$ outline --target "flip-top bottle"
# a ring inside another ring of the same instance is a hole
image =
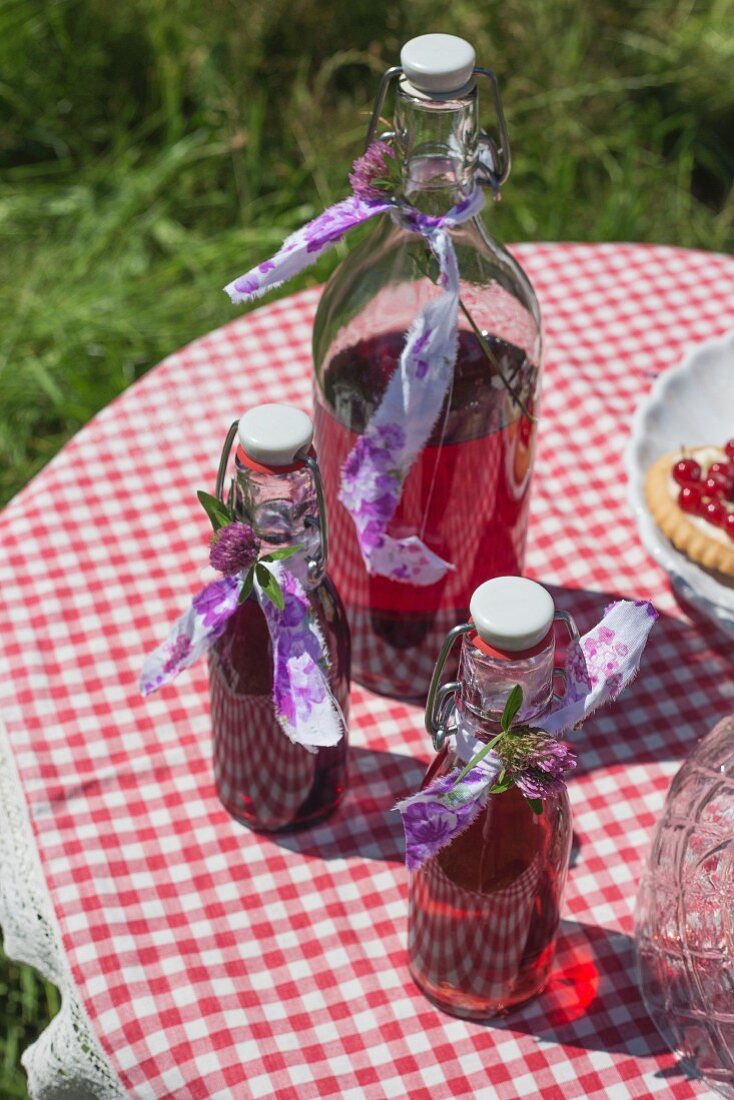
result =
[[[338,806],[345,792],[349,698],[349,632],[344,608],[327,570],[327,528],[319,469],[312,447],[312,423],[303,411],[287,405],[268,404],[252,409],[232,425],[224,446],[217,484],[217,496],[222,499],[230,450],[237,436],[235,470],[226,499],[238,520],[251,526],[263,554],[298,546],[298,552],[280,563],[299,579],[328,661],[328,684],[344,718],[344,734],[337,744],[311,751],[289,739],[277,721],[273,697],[273,648],[266,617],[253,592],[242,602],[209,652],[209,676],[215,783],[221,801],[230,814],[256,831],[283,831],[308,827],[329,816]]]
[[[408,942],[410,974],[427,997],[445,1011],[464,1018],[484,1019],[510,1009],[538,993],[545,985],[552,963],[572,838],[570,805],[563,783],[540,801],[528,799],[527,789],[517,785],[490,795],[470,825],[411,874]],[[471,600],[471,621],[451,630],[444,643],[431,686],[425,723],[440,751],[429,768],[421,788],[467,764],[478,744],[495,739],[501,730],[500,719],[510,692],[519,684],[523,693],[522,724],[539,725],[553,698],[554,658],[554,618],[563,620],[574,638],[577,630],[568,614],[555,612],[550,594],[534,581],[511,577],[493,579],[478,588]],[[441,685],[441,674],[449,651],[458,638],[462,638],[458,681]]]
[[[521,573],[524,559],[541,364],[540,313],[531,285],[515,259],[490,236],[479,213],[449,229],[459,268],[458,351],[450,390],[426,443],[411,466],[388,531],[396,540],[415,536],[452,567],[436,582],[420,585],[367,571],[351,517],[339,499],[341,469],[381,403],[418,310],[440,293],[435,262],[423,236],[407,228],[404,217],[381,214],[368,237],[337,267],[320,301],[314,328],[315,392],[315,437],[321,461],[334,550],[333,573],[351,620],[354,676],[370,688],[405,697],[425,696],[436,653],[447,630],[467,615],[471,592],[486,577]],[[510,153],[496,76],[475,66],[472,46],[451,35],[426,35],[408,42],[401,54],[402,66],[388,71],[382,81],[368,138],[370,144],[390,85],[395,82],[394,130],[383,136],[395,150],[404,200],[422,214],[438,218],[486,186],[497,196],[510,171]],[[497,142],[480,129],[479,87],[488,88],[497,118]]]

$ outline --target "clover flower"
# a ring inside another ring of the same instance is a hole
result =
[[[385,142],[379,140],[372,143],[363,155],[354,161],[352,171],[349,176],[349,181],[355,195],[366,200],[384,199],[387,194],[394,193],[397,182],[395,175],[395,153],[391,146]]]
[[[496,746],[496,750],[508,775],[527,798],[545,798],[552,793],[562,790],[565,786],[564,774],[576,766],[576,758],[562,742],[542,731],[520,728],[507,733]]]
[[[250,567],[257,557],[260,545],[259,540],[249,525],[238,521],[234,521],[216,530],[211,539],[209,559],[212,567],[226,576],[233,576]]]

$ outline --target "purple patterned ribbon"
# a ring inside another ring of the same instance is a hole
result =
[[[647,639],[658,614],[651,603],[641,600],[616,602],[608,606],[600,623],[570,646],[566,658],[566,689],[562,698],[553,702],[546,713],[533,719],[533,726],[552,736],[540,739],[534,754],[528,757],[531,766],[514,781],[527,797],[541,799],[564,784],[563,772],[575,764],[575,759],[556,737],[572,728],[606,702],[616,699],[637,673]],[[409,870],[414,870],[466,829],[485,805],[491,789],[501,774],[503,761],[493,749],[457,784],[461,769],[457,768],[415,795],[401,801],[396,807],[401,813],[406,842],[406,864]],[[453,750],[466,765],[484,745],[469,726],[463,726],[457,713],[457,727],[453,735]]]
[[[310,265],[354,227],[380,214],[389,213],[399,225],[424,237],[439,266],[438,293],[417,314],[409,330],[397,370],[393,374],[380,405],[344,463],[339,498],[352,516],[367,572],[422,586],[434,583],[455,567],[430,550],[417,535],[395,540],[386,533],[398,504],[406,476],[433,431],[452,380],[457,351],[457,328],[459,301],[459,272],[450,229],[476,216],[484,204],[484,194],[478,187],[466,198],[441,217],[426,216],[404,201],[362,198],[356,194],[334,205],[287,238],[277,255],[230,283],[225,289],[234,304],[251,300],[279,286]]]
[[[337,744],[344,734],[344,719],[328,680],[329,661],[324,641],[312,615],[304,586],[292,570],[300,555],[288,559],[288,567],[278,561],[258,563],[274,575],[284,597],[284,609],[278,609],[255,578],[252,590],[266,619],[273,650],[273,699],[277,720],[290,740],[315,753],[319,747]],[[194,598],[190,606],[171,628],[165,641],[145,659],[140,679],[140,692],[147,696],[169,682],[203,655],[223,633],[228,621],[238,608],[240,595],[248,570],[243,569],[235,575],[223,577],[207,585]]]

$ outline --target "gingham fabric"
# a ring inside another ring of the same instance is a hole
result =
[[[465,997],[498,1002],[520,977],[532,922],[531,916],[542,873],[540,857],[537,853],[516,878],[488,895],[467,890],[448,877],[437,859],[432,858],[416,876],[412,885],[411,922],[409,926],[409,948],[412,965],[417,973],[425,975],[433,988],[445,988],[449,995],[458,989]]]
[[[545,385],[529,532],[528,573],[554,587],[556,600],[587,630],[613,595],[652,597],[660,612],[639,677],[620,702],[589,722],[575,742],[581,760],[570,786],[576,842],[554,972],[546,993],[515,1014],[485,1027],[444,1016],[417,992],[406,970],[407,879],[396,800],[416,788],[430,753],[418,708],[353,690],[351,789],[337,817],[311,831],[278,839],[254,835],[227,816],[216,796],[212,771],[205,662],[147,701],[137,695],[139,665],[193,590],[206,557],[207,521],[193,493],[211,487],[226,426],[245,408],[264,399],[310,404],[309,339],[317,289],[267,305],[173,355],[91,422],[2,515],[0,700],[70,965],[94,1029],[130,1094],[139,1098],[312,1098],[586,1097],[703,1096],[662,1045],[635,988],[631,939],[633,905],[647,846],[671,775],[697,738],[733,706],[730,641],[677,606],[662,572],[641,547],[626,503],[622,456],[631,414],[655,377],[695,343],[734,326],[734,261],[724,256],[632,245],[544,245],[516,250],[539,293],[546,321]]]

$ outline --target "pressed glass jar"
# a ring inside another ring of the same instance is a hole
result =
[[[640,986],[645,1004],[660,1033],[673,1051],[690,1062],[712,1087],[727,1097],[734,1097],[734,715],[720,721],[681,767],[670,787],[663,816],[657,828],[636,908],[636,939]]]
[[[319,304],[314,327],[315,397],[315,439],[321,459],[334,548],[333,573],[351,620],[354,678],[376,690],[413,699],[425,696],[437,651],[447,630],[467,615],[471,591],[488,576],[521,573],[524,560],[541,360],[539,309],[531,285],[517,262],[489,233],[479,215],[451,230],[460,273],[459,342],[453,384],[428,442],[408,474],[388,533],[399,539],[415,534],[433,551],[456,566],[443,579],[424,587],[366,573],[352,521],[338,497],[341,467],[378,406],[399,360],[406,334],[419,309],[439,292],[425,240],[382,215],[368,237],[348,255],[331,277]],[[482,147],[475,80],[459,92],[427,93],[403,77],[396,94],[394,145],[402,168],[404,192],[411,204],[428,214],[443,215],[477,186],[481,173],[477,153]],[[490,349],[489,359],[477,336],[477,328]]]

